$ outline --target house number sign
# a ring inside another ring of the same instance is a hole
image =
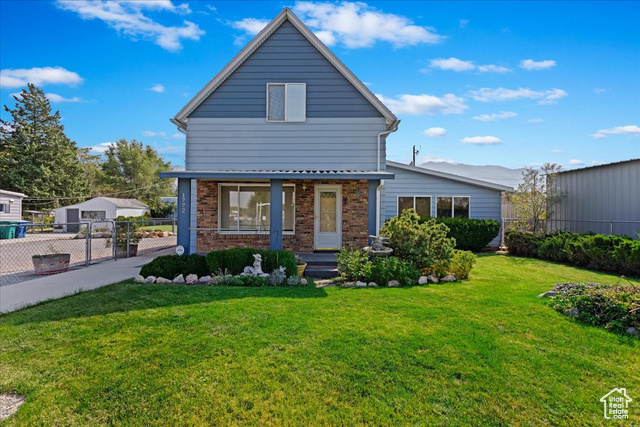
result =
[[[185,192],[182,192],[181,195],[181,212],[182,214],[186,214],[186,196]]]

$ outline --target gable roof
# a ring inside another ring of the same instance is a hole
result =
[[[8,195],[9,196],[13,196],[21,198],[24,198],[28,196],[22,193],[5,190],[0,189],[0,194]]]
[[[264,28],[200,91],[181,109],[171,121],[183,132],[186,128],[186,118],[215,91],[228,78],[287,20],[348,80],[381,114],[386,120],[388,130],[398,120],[392,112],[341,62],[295,14],[289,8],[285,8]]]
[[[136,199],[108,198],[110,197],[99,197],[102,199],[110,202],[120,208],[148,208],[148,206],[141,202]]]
[[[396,168],[431,176],[447,179],[454,181],[485,188],[498,191],[510,191],[514,188],[494,183],[447,173],[404,164],[387,160],[386,164],[389,167]]]

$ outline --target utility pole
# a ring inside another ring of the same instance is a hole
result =
[[[416,147],[417,146],[413,145],[413,152],[411,166],[416,166],[416,155],[420,154],[419,153],[420,148],[416,149]]]

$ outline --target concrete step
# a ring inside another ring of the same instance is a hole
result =
[[[337,277],[339,274],[336,265],[307,265],[304,275],[309,276],[315,278],[319,278],[323,279]]]

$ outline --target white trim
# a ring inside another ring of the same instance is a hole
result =
[[[300,82],[268,82],[266,88],[266,122],[271,123],[304,123],[307,121],[306,112],[306,83]],[[304,110],[304,120],[287,120],[288,114],[288,91],[290,85],[300,85],[304,86],[303,100]],[[284,120],[273,120],[269,119],[269,86],[284,86],[285,90],[284,97]]]
[[[304,35],[307,39],[381,114],[386,119],[388,128],[398,119],[323,43],[317,37],[291,10],[285,8],[264,28],[201,90],[178,112],[172,122],[177,123],[179,128],[186,129],[186,118],[239,67],[280,27],[286,19],[299,31]]]
[[[438,213],[437,198],[452,198],[451,215],[447,218],[454,218],[455,202],[454,198],[469,198],[468,211],[468,219],[472,219],[471,200],[471,196],[467,195],[450,195],[445,194],[441,195],[435,195],[435,201],[434,218],[438,218]]]
[[[387,168],[396,168],[442,178],[493,190],[500,191],[513,191],[512,187],[502,185],[490,182],[462,176],[419,167],[407,165],[389,160],[386,161]]]
[[[217,230],[219,235],[253,235],[257,234],[262,235],[268,235],[271,230],[266,230],[262,231],[253,229],[249,230],[239,230],[239,219],[237,223],[238,225],[236,230],[223,230],[221,227],[221,187],[225,186],[234,187],[248,186],[259,187],[268,187],[271,192],[271,183],[258,182],[260,183],[248,181],[250,182],[218,182],[218,190],[217,197],[218,201],[217,220],[217,227],[213,230]],[[295,222],[296,202],[296,184],[283,184],[283,189],[286,187],[291,187],[294,189],[293,194],[294,209],[293,213],[294,219],[292,231],[282,231],[282,235],[295,235],[296,221]],[[283,198],[283,204],[284,202],[284,196]]]
[[[416,198],[420,197],[421,198],[430,198],[429,210],[429,214],[430,218],[433,218],[433,208],[434,196],[432,195],[409,194],[399,194],[397,195],[396,206],[396,215],[398,216],[400,215],[399,198],[402,197],[412,197],[413,199],[413,209],[416,210]]]

